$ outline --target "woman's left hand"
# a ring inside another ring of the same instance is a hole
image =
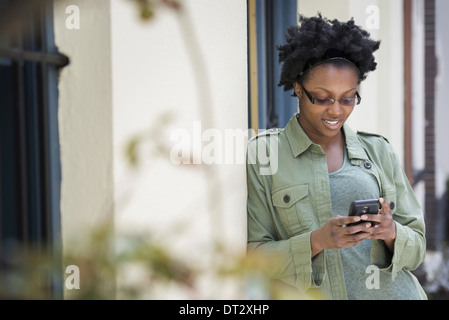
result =
[[[394,247],[394,243],[396,236],[396,228],[391,212],[390,205],[384,198],[379,198],[379,200],[381,207],[378,214],[365,214],[361,216],[362,220],[374,222],[376,224],[365,231],[372,234],[366,239],[375,239],[384,240],[387,246],[393,254]]]

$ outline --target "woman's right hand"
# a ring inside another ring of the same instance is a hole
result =
[[[361,221],[361,218],[357,216],[348,216],[344,217],[340,216],[335,216],[327,221],[325,225],[319,229],[315,230],[311,233],[311,238],[312,258],[325,249],[340,249],[357,245],[361,243],[365,239],[369,237],[371,233],[365,231],[371,227],[371,222],[363,222],[359,224],[349,226],[349,224]]]

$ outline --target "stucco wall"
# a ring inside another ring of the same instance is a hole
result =
[[[112,2],[113,101],[114,105],[114,181],[117,204],[115,216],[116,229],[119,234],[139,233],[146,234],[156,242],[168,247],[180,257],[193,261],[199,266],[210,263],[216,249],[214,241],[218,241],[230,251],[244,252],[246,241],[246,184],[244,163],[205,164],[204,158],[198,157],[207,145],[216,139],[221,141],[223,160],[226,152],[244,152],[243,148],[225,142],[225,131],[247,130],[247,44],[246,1],[193,0],[183,2],[181,11],[165,9],[158,10],[151,21],[139,21],[135,8],[124,1]],[[130,170],[123,152],[130,140],[139,136],[139,162],[135,170]],[[171,157],[173,148],[181,145],[183,140],[184,146],[195,154],[182,154],[184,159],[191,157],[197,164],[178,165]],[[221,297],[235,294],[215,285],[213,279],[201,289],[201,294],[210,297]],[[213,129],[214,139],[210,139],[203,135],[207,129]],[[160,297],[179,296],[174,292],[168,293],[160,292]],[[175,132],[185,133],[185,140]]]
[[[87,256],[83,242],[106,221],[112,221],[113,213],[112,103],[112,80],[110,22],[110,1],[69,0],[54,1],[54,18],[55,41],[60,51],[70,57],[70,64],[61,71],[59,85],[59,124],[62,180],[61,185],[61,225],[64,251],[74,256],[81,255]],[[71,5],[77,6],[79,12],[65,11]],[[64,261],[64,265],[80,264],[81,261]],[[66,290],[65,295],[69,297],[76,292]],[[87,276],[86,269],[81,268],[81,276]],[[111,281],[112,288],[115,281]],[[110,297],[114,297],[112,291]]]
[[[182,1],[182,11],[176,11],[165,8],[156,11],[154,18],[149,21],[140,20],[137,2],[122,0],[110,1],[63,0],[54,2],[55,41],[60,51],[69,56],[72,63],[61,71],[59,90],[59,119],[62,175],[61,198],[62,229],[64,250],[84,254],[81,240],[105,222],[112,222],[117,236],[141,235],[166,247],[180,259],[184,259],[199,267],[213,263],[219,243],[226,251],[243,254],[246,247],[246,186],[244,157],[247,132],[247,33],[246,1],[198,0]],[[203,298],[238,297],[241,293],[235,285],[216,284],[214,275],[205,274],[196,294]],[[130,141],[137,141],[138,163],[133,169],[129,167],[125,151]],[[172,151],[175,146],[184,147],[183,158],[191,156],[202,163],[178,165]],[[157,292],[159,298],[190,298],[182,292],[166,288]],[[72,5],[79,7],[79,28],[68,27],[75,21],[66,8]],[[208,155],[218,155],[213,164],[206,164],[201,154],[208,146],[215,150]],[[186,149],[181,136],[175,136],[181,131],[188,140]],[[118,284],[123,283],[122,276],[119,269]],[[81,280],[86,271],[80,266]],[[77,264],[76,259],[65,263]],[[66,290],[66,298],[73,293]]]

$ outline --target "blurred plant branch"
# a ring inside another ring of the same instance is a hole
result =
[[[130,0],[137,4],[139,8],[140,16],[142,19],[147,20],[154,18],[156,12],[162,8],[167,8],[175,10],[180,10],[181,6],[180,2],[176,0]]]
[[[195,28],[187,7],[179,1],[172,1],[130,0],[136,3],[141,14],[139,15],[146,20],[150,20],[155,14],[148,16],[145,12],[150,9],[154,12],[162,7],[167,6],[175,10],[180,33],[186,49],[194,77],[197,94],[199,112],[202,124],[206,128],[212,128],[216,127],[213,110],[213,101],[211,94],[210,82],[200,43],[195,32]],[[207,200],[211,234],[211,241],[215,246],[219,246],[218,234],[219,236],[223,222],[223,188],[219,178],[218,166],[203,164],[199,166],[202,170],[208,184],[208,194]],[[127,157],[131,165],[136,165],[138,161],[137,152],[139,145],[144,142],[148,134],[144,133],[131,139],[126,148]],[[166,143],[162,143],[157,139],[150,140],[154,146],[165,155],[169,154]],[[167,116],[163,114],[162,118],[166,124]],[[166,159],[170,159],[167,155]]]
[[[69,239],[77,245],[59,249],[64,257],[54,257],[54,250],[42,250],[38,247],[23,247],[17,244],[11,244],[12,254],[0,261],[5,267],[6,272],[0,275],[0,298],[13,299],[36,299],[49,298],[48,293],[53,289],[48,287],[49,282],[42,279],[55,278],[56,283],[65,283],[67,276],[64,272],[67,264],[76,265],[80,271],[81,280],[80,289],[70,290],[68,299],[108,299],[117,297],[128,299],[152,298],[160,286],[173,284],[192,298],[214,298],[198,296],[198,279],[208,272],[213,276],[222,279],[235,279],[240,285],[258,289],[255,296],[275,299],[298,298],[308,298],[294,290],[281,290],[277,284],[268,280],[263,267],[266,260],[256,256],[251,256],[231,254],[215,237],[220,233],[222,225],[222,189],[217,177],[217,167],[202,165],[203,172],[209,185],[208,208],[210,215],[211,241],[215,246],[212,266],[199,265],[191,261],[177,257],[164,245],[157,241],[150,235],[131,235],[117,236],[112,222],[100,225],[88,234],[84,234],[78,239]],[[145,21],[150,21],[164,8],[175,10],[180,31],[188,53],[194,75],[199,103],[198,107],[205,127],[212,128],[215,122],[211,108],[212,101],[206,67],[194,30],[192,20],[179,0],[126,0],[133,2],[137,7],[140,17]],[[126,147],[126,158],[131,167],[136,168],[140,166],[139,146],[147,140],[153,143],[154,152],[168,159],[168,148],[160,136],[155,139],[154,132],[160,132],[172,119],[171,113],[164,113],[159,117],[154,125],[158,130],[150,130],[130,139]],[[115,283],[118,274],[124,274],[131,277],[136,267],[141,269],[136,282],[126,280],[117,287]],[[27,0],[26,4],[35,5],[44,0]]]

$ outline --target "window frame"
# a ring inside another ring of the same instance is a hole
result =
[[[15,142],[12,154],[1,154],[3,146],[0,150],[0,164],[8,156],[14,157],[16,161],[14,174],[17,182],[13,192],[14,199],[1,199],[4,195],[2,190],[3,178],[0,171],[0,255],[0,269],[3,275],[5,260],[9,259],[4,240],[12,240],[22,247],[31,247],[37,250],[39,254],[52,260],[52,272],[42,274],[42,280],[46,289],[43,298],[61,298],[63,294],[62,284],[61,263],[60,185],[61,179],[58,119],[58,79],[60,69],[69,64],[69,58],[57,50],[54,41],[53,18],[53,0],[25,0],[21,1],[1,0],[0,27],[4,41],[0,43],[0,66],[10,65],[13,103],[9,106],[12,110],[11,115]],[[3,201],[16,201],[15,210],[11,212],[3,212]],[[15,227],[10,238],[4,238],[3,229],[9,226]],[[13,266],[13,273],[25,268],[23,261],[21,265]],[[12,225],[2,226],[4,219],[9,219]],[[8,289],[2,294],[8,296]]]
[[[282,88],[278,86],[282,66],[278,62],[278,53],[276,46],[284,43],[287,27],[297,24],[297,0],[291,0],[276,1],[272,0],[248,0],[248,24],[249,86],[249,127],[255,130],[277,127],[284,127],[288,122],[294,113],[298,112],[298,100],[291,96],[291,92],[284,92]]]

